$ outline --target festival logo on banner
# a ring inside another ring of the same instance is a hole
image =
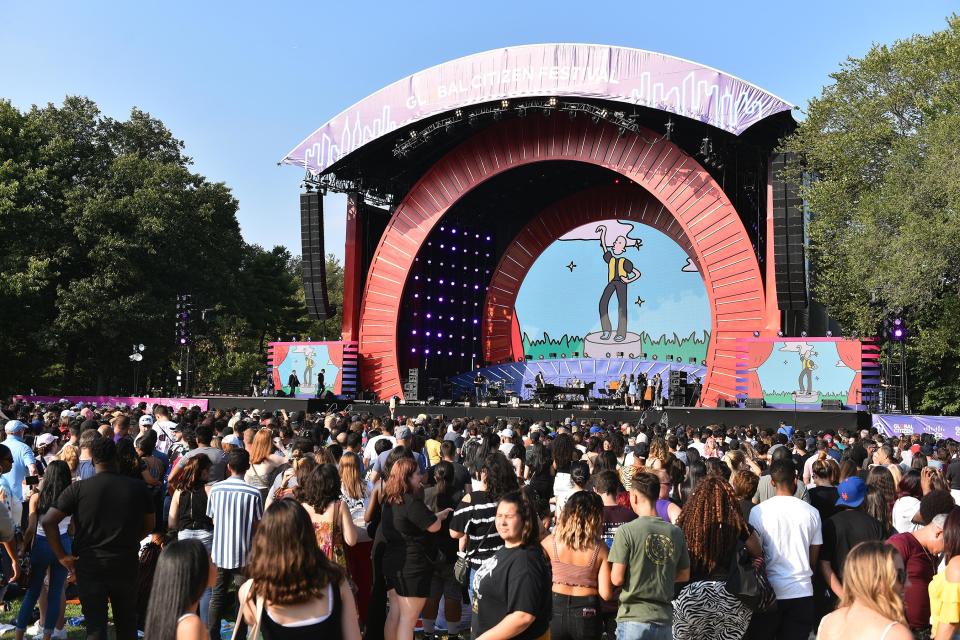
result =
[[[316,175],[360,147],[412,123],[452,109],[483,103],[528,98],[538,96],[566,96],[609,100],[663,110],[706,123],[738,136],[761,119],[792,108],[790,104],[754,85],[709,67],[661,53],[620,47],[583,44],[546,44],[504,48],[475,54],[428,68],[381,89],[328,121],[292,150],[281,162],[305,167]]]
[[[710,309],[703,279],[685,252],[669,237],[657,230],[635,222],[611,219],[578,227],[555,241],[539,256],[522,283],[516,305],[524,353],[535,360],[579,357],[597,359],[618,357],[695,364],[705,360],[710,337]]]

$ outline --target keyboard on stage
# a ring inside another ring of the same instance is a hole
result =
[[[594,386],[593,381],[581,387],[567,387],[550,384],[546,384],[542,387],[535,390],[534,397],[541,401],[552,401],[562,396],[574,396],[582,398],[587,401]]]

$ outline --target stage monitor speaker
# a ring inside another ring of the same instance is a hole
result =
[[[762,398],[746,398],[744,403],[745,408],[751,408],[755,409],[760,408],[765,408],[766,406],[765,400],[761,397]]]
[[[719,408],[723,408],[734,407],[737,405],[723,398],[718,398],[716,405]]]
[[[301,242],[302,246],[301,265],[306,305],[309,318],[316,320],[325,320],[336,315],[336,308],[330,304],[327,287],[326,274],[326,258],[324,248],[324,233],[322,195],[317,191],[310,191],[300,194],[301,228]]]
[[[686,384],[687,380],[687,372],[682,370],[671,370],[669,380],[670,385]]]
[[[821,410],[842,410],[843,408],[841,401],[837,400],[828,399],[821,402]]]
[[[805,249],[806,245],[804,217],[804,205],[797,185],[784,179],[783,171],[795,157],[790,153],[777,153],[771,157],[771,182],[773,198],[774,246],[774,265],[778,306],[780,310],[799,310],[806,309],[808,304],[808,294]]]

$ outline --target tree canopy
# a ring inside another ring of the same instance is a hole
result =
[[[925,412],[960,413],[960,263],[960,17],[950,17],[944,30],[885,45],[875,45],[864,57],[847,59],[818,97],[810,102],[806,117],[784,147],[798,153],[799,162],[793,169],[795,179],[803,169],[813,178],[802,189],[812,212],[810,230],[815,295],[847,330],[878,336],[884,319],[900,315],[908,321],[913,406]]]
[[[192,318],[198,386],[213,388],[224,381],[247,380],[264,366],[266,341],[313,331],[318,337],[325,328],[306,319],[298,261],[284,247],[264,248],[244,242],[236,216],[237,202],[226,185],[210,181],[193,171],[183,145],[161,122],[135,107],[124,122],[105,117],[90,99],[68,96],[60,107],[50,104],[23,112],[0,100],[0,312],[0,391],[113,392],[129,388],[133,378],[129,357],[131,344],[146,344],[141,382],[173,391],[175,302],[178,293],[191,293],[195,307]]]

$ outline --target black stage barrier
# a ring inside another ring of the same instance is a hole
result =
[[[644,411],[617,409],[597,409],[593,410],[503,406],[493,407],[464,406],[460,403],[443,406],[432,404],[397,404],[396,416],[442,415],[448,418],[472,418],[499,417],[559,421],[569,417],[577,419],[598,419],[635,424],[641,421],[646,424],[683,425],[699,427],[716,425],[729,426],[752,425],[763,427],[777,427],[781,421],[796,428],[808,429],[813,428],[870,428],[872,422],[870,412],[850,410],[820,410],[794,411],[790,409],[772,409],[666,407]],[[281,410],[307,412],[324,411],[331,407],[338,411],[348,409],[353,413],[389,417],[389,406],[385,403],[375,403],[337,400],[330,402],[319,399],[260,397],[229,397],[203,396],[209,400],[209,409],[257,408],[261,410],[276,411]]]

